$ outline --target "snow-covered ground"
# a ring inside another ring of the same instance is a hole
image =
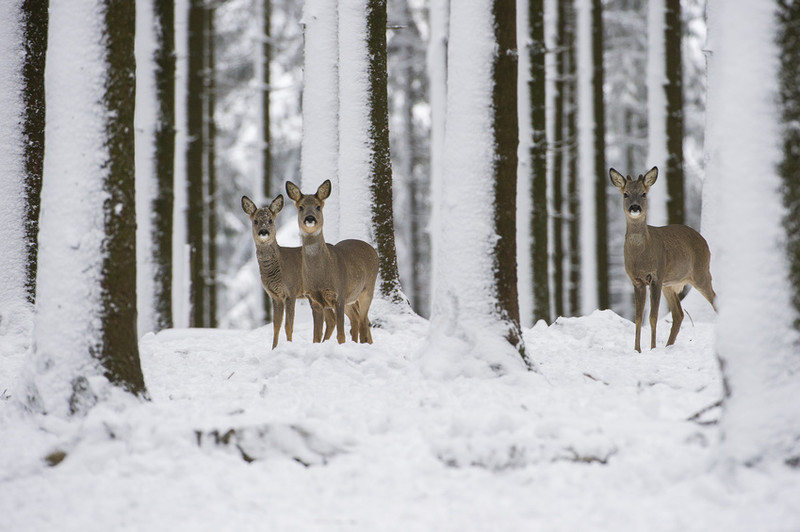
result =
[[[727,470],[715,461],[718,409],[710,409],[694,421],[689,419],[720,399],[721,383],[713,350],[714,324],[707,304],[693,292],[687,305],[695,321],[686,320],[675,347],[633,352],[633,323],[609,311],[535,326],[525,332],[526,345],[540,373],[517,371],[498,376],[480,372],[449,378],[427,346],[428,322],[416,317],[396,314],[378,303],[374,309],[374,345],[311,344],[309,309],[299,307],[294,341],[270,351],[271,325],[254,330],[170,330],[142,337],[142,365],[152,401],[142,402],[120,393],[95,407],[86,418],[69,421],[21,412],[14,399],[23,355],[7,334],[0,342],[0,531],[218,530],[509,531],[521,530],[686,531],[800,531],[800,475],[785,468]],[[659,344],[663,346],[670,324],[660,321]]]

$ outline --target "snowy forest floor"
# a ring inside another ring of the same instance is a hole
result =
[[[716,460],[719,408],[705,410],[721,398],[721,383],[713,348],[714,319],[707,304],[694,293],[687,302],[695,323],[686,319],[675,347],[663,347],[670,326],[666,318],[659,322],[659,348],[638,354],[633,351],[633,323],[607,310],[525,330],[526,347],[540,373],[512,371],[503,376],[445,375],[426,343],[428,321],[375,309],[374,345],[311,344],[309,309],[299,307],[294,340],[271,351],[271,325],[252,330],[168,330],[141,338],[142,365],[151,400],[142,402],[121,393],[95,407],[87,417],[70,421],[25,413],[13,398],[24,354],[0,335],[0,469],[0,531],[49,530],[264,530],[463,531],[467,530],[800,531],[800,476],[787,470],[741,469],[729,472]]]

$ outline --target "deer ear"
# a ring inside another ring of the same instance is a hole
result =
[[[649,188],[656,182],[658,175],[658,168],[654,166],[653,168],[646,173],[643,177],[643,181],[645,185]]]
[[[320,186],[317,191],[316,195],[320,200],[324,201],[330,196],[332,185],[330,180],[326,179]]]
[[[622,189],[626,186],[626,178],[613,168],[610,168],[609,172],[611,181],[617,188]]]
[[[243,196],[241,200],[241,204],[244,211],[247,215],[252,217],[256,211],[257,207],[253,201],[249,198],[247,196]]]
[[[269,207],[269,209],[275,216],[283,209],[284,203],[283,195],[279,194],[272,202]]]
[[[301,198],[302,194],[299,188],[294,184],[290,181],[287,181],[286,186],[286,190],[288,197],[294,201],[294,202],[298,202]]]

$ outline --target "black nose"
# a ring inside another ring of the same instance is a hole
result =
[[[269,235],[269,234],[268,230],[264,229],[262,229],[258,231],[259,236],[264,237]]]
[[[631,205],[629,208],[629,212],[633,214],[640,213],[641,213],[642,210],[640,206],[638,205]]]
[[[304,223],[308,225],[312,225],[316,223],[316,219],[312,216],[308,216],[304,218]]]

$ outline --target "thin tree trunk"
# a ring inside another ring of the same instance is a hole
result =
[[[22,40],[25,52],[25,59],[23,67],[23,117],[22,121],[25,170],[25,195],[28,208],[25,223],[25,241],[27,245],[27,267],[25,287],[28,300],[31,304],[35,301],[40,203],[44,159],[45,127],[45,114],[46,110],[44,76],[47,45],[49,0],[24,0],[21,7],[24,19]]]
[[[685,224],[684,176],[683,167],[683,140],[684,132],[683,109],[683,80],[681,55],[682,29],[681,9],[680,0],[665,0],[665,22],[664,33],[665,37],[666,79],[665,93],[666,97],[666,139],[667,155],[665,172],[668,196],[667,203],[667,223],[672,224]]]
[[[576,26],[575,8],[573,3],[567,7],[567,23],[565,35],[567,46],[564,52],[566,66],[565,95],[565,134],[564,145],[566,161],[567,195],[566,205],[568,210],[567,224],[568,244],[569,279],[567,290],[569,307],[568,311],[569,315],[578,315],[581,310],[581,268],[580,199],[578,181],[578,157],[577,104],[577,85],[576,40],[575,30]]]
[[[549,250],[548,225],[549,221],[547,199],[547,155],[545,59],[546,50],[544,24],[544,0],[531,0],[529,6],[530,56],[530,78],[529,89],[532,132],[532,141],[529,152],[532,178],[531,187],[532,210],[531,217],[531,250],[533,293],[533,317],[534,323],[539,320],[551,321],[550,301]]]
[[[493,5],[495,37],[499,47],[494,59],[492,100],[493,108],[493,128],[495,137],[494,178],[494,216],[498,237],[495,246],[495,279],[500,315],[506,321],[507,333],[506,338],[517,350],[522,359],[530,366],[521,333],[517,287],[516,246],[516,203],[518,148],[517,81],[516,7],[514,3],[503,0],[496,0]]]
[[[203,327],[207,325],[205,318],[206,301],[205,278],[203,274],[205,269],[204,226],[205,199],[204,194],[204,139],[203,124],[205,115],[203,102],[204,86],[203,70],[205,53],[206,11],[203,0],[190,0],[188,20],[187,120],[187,151],[186,155],[187,191],[187,238],[190,250],[190,313],[189,326],[194,327]]]
[[[155,325],[157,330],[173,327],[172,290],[172,276],[173,261],[172,250],[174,189],[175,139],[175,75],[176,65],[174,31],[174,2],[170,0],[153,2],[156,38],[155,62],[156,66],[155,79],[156,100],[158,107],[155,128],[155,166],[157,189],[156,196],[153,200],[153,217],[152,240],[153,248]]]
[[[370,81],[369,100],[369,141],[371,145],[371,157],[370,166],[372,178],[371,191],[373,199],[372,206],[372,223],[379,256],[380,292],[385,298],[398,303],[405,301],[400,285],[394,234],[394,224],[392,194],[392,174],[389,142],[387,76],[386,29],[387,18],[386,0],[369,0],[367,6],[367,29],[368,77]]]
[[[272,0],[262,0],[263,17],[261,54],[262,84],[261,98],[262,122],[262,190],[263,196],[267,201],[271,200],[273,193],[271,184],[272,176],[272,151],[270,105],[271,87],[270,69],[272,52],[271,31]],[[272,309],[271,298],[263,291],[263,308],[266,322],[272,322]]]
[[[595,184],[596,250],[597,284],[597,301],[600,309],[608,309],[610,305],[609,263],[608,256],[608,233],[607,192],[608,180],[606,176],[605,141],[605,121],[603,39],[603,9],[601,0],[592,0],[592,45],[593,59],[594,127]]]
[[[783,180],[784,192],[783,197],[787,213],[784,220],[787,236],[787,248],[789,263],[789,271],[792,287],[791,291],[793,304],[796,310],[797,318],[794,323],[795,328],[800,330],[800,178],[800,126],[800,85],[797,81],[800,77],[800,3],[796,1],[782,0],[778,2],[778,42],[780,50],[779,98],[783,129],[783,159],[779,167],[779,172]]]
[[[108,70],[103,104],[106,110],[106,147],[108,154],[106,181],[104,187],[109,196],[104,203],[105,237],[103,245],[104,253],[100,282],[101,296],[102,341],[93,356],[101,362],[108,380],[139,396],[145,393],[145,386],[139,358],[137,329],[136,264],[135,169],[134,144],[135,59],[134,55],[135,9],[133,3],[107,0],[104,3],[106,32],[104,37],[107,54]]]
[[[216,103],[214,28],[214,21],[215,11],[213,6],[207,4],[206,11],[207,34],[205,39],[206,46],[205,90],[206,104],[206,138],[207,146],[206,151],[207,195],[206,208],[207,232],[206,237],[207,263],[208,267],[204,274],[208,306],[206,320],[206,327],[217,327],[217,237],[218,227],[217,200],[218,190],[216,172],[216,127],[214,118]]]
[[[563,230],[563,216],[564,148],[565,144],[564,133],[565,103],[565,59],[566,7],[565,2],[559,2],[557,14],[556,77],[554,85],[555,92],[554,109],[553,160],[553,177],[552,181],[553,191],[553,275],[554,309],[556,316],[564,316],[564,253]]]

